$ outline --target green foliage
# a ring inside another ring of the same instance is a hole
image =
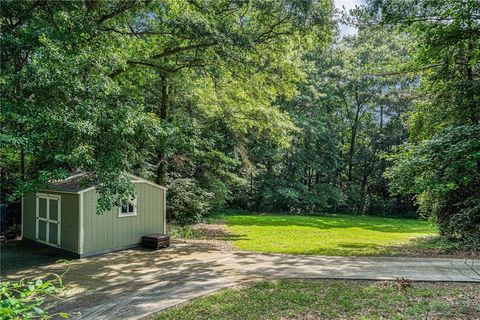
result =
[[[51,319],[55,316],[50,314],[44,306],[45,297],[57,295],[60,289],[52,280],[44,281],[40,279],[34,281],[28,281],[23,279],[17,282],[0,282],[0,318],[4,320],[37,319]],[[67,318],[70,316],[65,313],[59,313],[54,315],[63,318]],[[61,278],[58,278],[59,282],[61,289],[62,285]]]
[[[120,203],[127,195],[125,186],[112,190],[112,186],[124,185],[126,180],[124,174],[143,152],[137,152],[138,140],[147,143],[153,140],[159,121],[144,111],[143,104],[109,76],[114,58],[121,50],[112,41],[97,35],[98,24],[88,13],[82,2],[70,2],[42,3],[9,1],[2,3],[2,79],[3,88],[2,101],[2,147],[20,150],[19,163],[24,181],[17,181],[15,190],[12,194],[14,198],[43,186],[49,181],[43,177],[58,179],[64,177],[67,171],[82,170],[94,172],[94,178],[102,184],[102,199],[99,203],[100,211]]]
[[[331,0],[221,0],[191,1],[182,0],[124,1],[11,1],[2,1],[0,61],[2,93],[0,104],[1,196],[13,200],[44,187],[51,179],[60,179],[75,171],[88,171],[99,186],[98,212],[117,206],[133,195],[133,187],[125,173],[134,173],[169,187],[170,218],[183,222],[195,221],[213,209],[225,206],[288,212],[320,212],[334,210],[359,214],[406,215],[413,209],[411,194],[415,194],[422,211],[434,212],[444,232],[466,240],[478,213],[478,201],[469,189],[476,185],[475,174],[447,167],[448,156],[429,159],[438,149],[470,157],[474,149],[453,150],[451,145],[460,134],[456,128],[474,128],[480,119],[479,80],[480,42],[478,34],[480,10],[476,0],[455,1],[449,0],[366,0],[366,5],[353,11],[347,20],[358,27],[358,34],[341,38],[335,34],[334,7]],[[433,162],[422,172],[412,167],[419,159]],[[390,195],[384,171],[393,165],[399,167],[387,170],[391,179],[395,196]],[[397,146],[407,144],[404,152],[391,158],[385,157]],[[435,171],[440,165],[453,172],[445,176]],[[473,141],[471,135],[457,141]],[[436,185],[429,177],[439,178]]]
[[[317,85],[312,78],[305,83],[301,85],[299,94],[290,101],[283,101],[282,106],[289,114],[298,130],[293,133],[290,147],[284,148],[273,145],[265,141],[254,141],[250,147],[252,155],[250,159],[254,162],[257,168],[254,181],[255,194],[253,200],[252,207],[262,210],[300,212],[326,211],[337,204],[341,195],[336,185],[335,172],[338,165],[338,136],[327,133],[334,131],[335,127],[327,106],[321,104],[318,98],[319,94],[313,86]],[[316,77],[311,72],[310,77]]]
[[[206,191],[198,186],[195,180],[191,179],[175,179],[171,185],[168,195],[169,210],[175,213],[173,218],[178,222],[182,223],[189,222],[196,222],[204,215],[212,209],[211,201],[212,202],[214,198],[214,194]]]
[[[415,103],[409,114],[409,143],[391,158],[395,165],[386,172],[393,191],[403,195],[414,195],[422,213],[438,222],[442,233],[445,237],[457,240],[474,248],[479,246],[479,206],[478,145],[480,113],[480,81],[479,76],[480,48],[480,38],[478,33],[480,8],[477,0],[455,1],[444,0],[436,1],[384,1],[370,0],[366,8],[359,10],[363,15],[364,21],[380,23],[384,28],[391,30],[402,30],[416,39],[418,48],[411,53],[411,59],[404,70],[417,76],[419,80]]]
[[[388,169],[386,174],[390,181],[392,191],[399,193],[415,195],[421,212],[426,216],[433,219],[439,223],[441,233],[449,238],[462,241],[477,249],[480,244],[480,161],[480,125],[472,126],[447,127],[437,134],[432,139],[424,140],[419,144],[405,147],[389,158],[394,162],[394,166]]]
[[[412,131],[416,139],[429,138],[433,134],[444,127],[450,125],[476,124],[480,119],[480,98],[478,94],[480,87],[478,65],[480,61],[480,38],[478,34],[480,8],[477,1],[473,0],[461,1],[427,1],[423,0],[415,4],[409,2],[401,4],[401,10],[394,1],[385,12],[384,20],[390,23],[401,22],[406,30],[413,33],[418,38],[419,50],[413,53],[411,69],[420,71],[422,78],[422,91],[430,96],[419,103],[412,117]]]
[[[290,146],[284,147],[271,144],[269,140],[254,140],[247,146],[252,164],[250,168],[250,187],[251,201],[249,207],[255,210],[298,212],[325,212],[333,209],[358,214],[403,215],[412,210],[404,199],[392,199],[388,193],[386,181],[381,175],[388,165],[381,155],[406,140],[406,127],[402,116],[412,103],[404,97],[409,93],[412,79],[401,75],[382,75],[396,69],[405,62],[406,56],[401,54],[409,49],[408,38],[404,35],[393,32],[387,33],[375,27],[361,29],[358,35],[340,39],[327,47],[320,46],[304,53],[304,68],[307,78],[298,85],[298,92],[291,100],[281,100],[280,105],[289,115],[298,130],[293,132]]]
[[[207,206],[195,205],[201,211],[189,213],[196,216],[206,208],[224,203],[228,193],[222,180],[224,173],[196,174],[206,165],[200,155],[213,152],[234,160],[235,146],[226,137],[242,140],[247,136],[262,136],[282,145],[288,145],[293,126],[288,116],[274,104],[279,97],[291,98],[295,91],[295,84],[302,79],[300,52],[316,42],[324,43],[331,32],[333,8],[330,1],[291,0],[247,1],[158,1],[119,1],[33,2],[3,1],[1,16],[2,39],[1,54],[2,114],[0,118],[2,150],[10,155],[1,165],[3,170],[21,172],[2,175],[2,192],[13,200],[28,192],[37,190],[53,179],[64,178],[65,173],[80,170],[92,172],[92,179],[99,183],[98,213],[121,203],[132,195],[132,187],[125,174],[130,171],[168,185],[176,179],[193,179],[203,201],[213,191],[215,203]],[[179,168],[187,162],[189,171]]]
[[[168,229],[168,233],[172,239],[196,239],[201,238],[201,234],[194,229],[191,224],[181,224],[171,223],[167,226]]]

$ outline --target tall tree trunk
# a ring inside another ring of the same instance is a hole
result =
[[[360,214],[364,214],[365,213],[366,205],[365,201],[366,199],[366,188],[368,176],[367,175],[363,175],[361,182],[361,195],[360,208],[359,212]]]
[[[253,194],[253,171],[254,170],[250,169],[250,194]]]
[[[308,171],[308,189],[310,190],[312,188],[313,174],[313,170],[309,168]]]
[[[304,164],[305,166],[303,170],[304,171],[303,178],[303,184],[308,187],[308,169],[306,165],[307,164]]]
[[[22,182],[26,180],[26,176],[25,159],[25,155],[24,148],[22,145],[20,148],[20,170]]]
[[[357,125],[356,122],[352,128],[350,142],[348,157],[348,180],[349,184],[351,184],[353,179],[353,158],[355,150],[356,137],[357,131]]]
[[[319,171],[315,169],[314,173],[315,177],[315,185],[318,185],[320,181],[320,172],[317,172]],[[317,140],[315,144],[316,148],[316,153],[317,155],[322,153],[321,150],[321,146],[319,141]]]
[[[161,76],[161,88],[162,94],[160,108],[159,112],[161,120],[165,121],[167,120],[168,112],[168,80],[166,75]],[[157,156],[156,182],[159,184],[164,184],[166,177],[166,169],[164,157],[164,153],[159,150]]]
[[[479,123],[480,119],[480,110],[477,102],[476,95],[478,94],[478,90],[471,90],[470,98],[468,97],[469,117],[473,124]],[[466,72],[466,77],[468,81],[469,86],[474,87],[474,80],[473,67],[471,63],[471,58],[472,58],[475,47],[471,39],[469,39],[468,44],[468,51],[466,54],[465,64]]]
[[[360,113],[361,109],[361,105],[357,102],[357,106],[354,121],[351,128],[351,133],[349,150],[348,157],[348,181],[350,186],[352,185],[353,175],[353,158],[355,150],[356,138]]]
[[[383,127],[383,119],[384,107],[382,104],[380,107],[380,128],[382,131]]]
[[[168,97],[169,99],[168,92],[168,80],[166,76],[165,75],[161,77],[162,89],[162,95],[161,104],[160,117],[162,120],[166,120],[167,116],[168,108]]]

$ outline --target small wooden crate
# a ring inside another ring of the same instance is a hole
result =
[[[168,247],[170,246],[170,238],[168,235],[158,234],[150,234],[152,235],[143,236],[142,239],[142,246],[148,248],[154,249],[157,250],[161,248]]]

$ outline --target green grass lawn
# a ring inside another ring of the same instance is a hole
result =
[[[333,280],[281,280],[279,281],[264,281],[237,288],[228,289],[216,294],[196,299],[189,303],[170,309],[155,316],[157,320],[166,319],[475,319],[480,313],[480,288],[479,284],[431,283],[414,283],[409,287],[402,287],[395,281],[388,282]]]
[[[240,214],[219,214],[226,223],[234,248],[248,251],[289,254],[324,255],[386,255],[395,254],[395,247],[405,245],[413,239],[436,234],[436,228],[430,223],[417,220],[382,218],[376,217],[339,215],[319,216]]]

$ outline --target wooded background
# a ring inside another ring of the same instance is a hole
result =
[[[93,1],[1,1],[1,200],[14,201],[27,192],[36,190],[50,180],[63,178],[74,171],[89,171],[100,186],[99,213],[128,199],[133,191],[125,172],[134,173],[169,187],[168,200],[171,219],[186,222],[196,220],[216,208],[231,207],[260,211],[305,212],[342,212],[391,216],[421,216],[438,221],[443,235],[478,248],[480,241],[480,105],[479,101],[480,7],[478,0],[368,1],[364,7],[339,15],[330,0],[223,0]],[[340,20],[358,27],[357,35],[341,37],[337,29]]]

